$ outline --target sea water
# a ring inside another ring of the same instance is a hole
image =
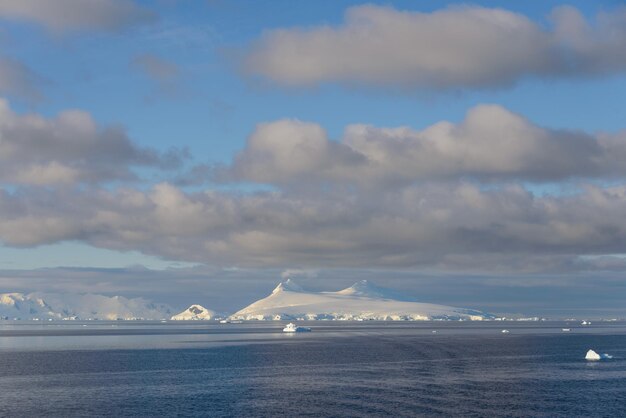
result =
[[[237,324],[135,322],[35,323],[5,321],[0,322],[0,416],[15,417],[54,416],[134,416],[149,417],[172,416],[208,417],[353,416],[573,417],[580,416],[615,417],[626,416],[626,323],[594,323],[590,328],[563,322],[505,323],[449,322],[309,322],[312,333],[284,334],[282,321]],[[583,358],[589,348],[614,355],[612,360],[589,362]]]

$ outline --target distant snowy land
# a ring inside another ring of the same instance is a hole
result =
[[[229,316],[228,320],[437,320],[473,320],[494,319],[493,315],[474,310],[420,302],[389,289],[384,289],[364,280],[338,292],[311,292],[303,289],[290,279],[279,284],[270,295],[253,303]],[[193,305],[179,313],[166,304],[157,304],[143,298],[130,299],[120,296],[109,297],[95,294],[15,293],[0,294],[0,319],[42,320],[160,320],[164,319],[179,320],[215,320],[228,317],[198,304]]]
[[[174,311],[168,305],[154,303],[142,298],[134,298],[130,299],[120,296],[109,297],[100,295],[88,294],[24,293],[5,293],[0,295],[0,318],[7,319],[38,320],[70,320],[74,319],[89,320],[123,320],[156,319],[169,319]]]
[[[236,320],[460,320],[479,320],[495,318],[493,315],[474,310],[434,304],[422,303],[391,290],[378,287],[364,280],[356,283],[350,287],[336,292],[307,292],[292,281],[288,280],[279,284],[269,296],[256,302],[233,314],[230,318]]]

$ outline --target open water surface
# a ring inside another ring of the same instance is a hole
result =
[[[626,324],[622,322],[595,323],[583,328],[576,323],[548,322],[516,323],[440,322],[379,323],[309,322],[314,332],[289,335],[281,332],[283,323],[265,322],[237,324],[135,322],[35,323],[1,321],[0,326],[0,416],[15,417],[54,416],[137,416],[148,417],[169,416],[212,417],[349,416],[578,417],[626,417]],[[615,356],[610,360],[589,363],[583,359],[588,348]],[[561,332],[562,327],[571,328],[571,332]],[[507,335],[500,332],[503,328],[511,330]]]

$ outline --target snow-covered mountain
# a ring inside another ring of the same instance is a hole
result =
[[[216,315],[216,312],[203,307],[204,306],[194,304],[187,309],[182,312],[171,317],[171,320],[208,320],[215,319]]]
[[[169,319],[173,313],[171,308],[164,304],[156,304],[142,298],[136,298],[130,299],[119,296],[110,297],[93,294],[70,294],[36,293],[25,294],[21,293],[6,293],[0,295],[0,318],[9,319],[88,319],[111,320],[124,319],[128,320],[137,319]]]
[[[352,286],[343,290],[335,292],[307,292],[290,280],[279,284],[268,297],[260,300],[233,314],[230,318],[238,320],[291,320],[295,319],[306,320],[410,320],[455,319],[480,320],[493,317],[492,315],[473,310],[434,304],[421,303],[391,290],[378,287],[364,280],[356,283]]]

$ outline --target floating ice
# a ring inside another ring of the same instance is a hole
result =
[[[505,329],[504,329],[500,332],[505,333],[509,333],[509,330]]]
[[[593,350],[590,349],[586,354],[585,359],[591,361],[596,361],[601,359],[602,357],[597,353]]]

